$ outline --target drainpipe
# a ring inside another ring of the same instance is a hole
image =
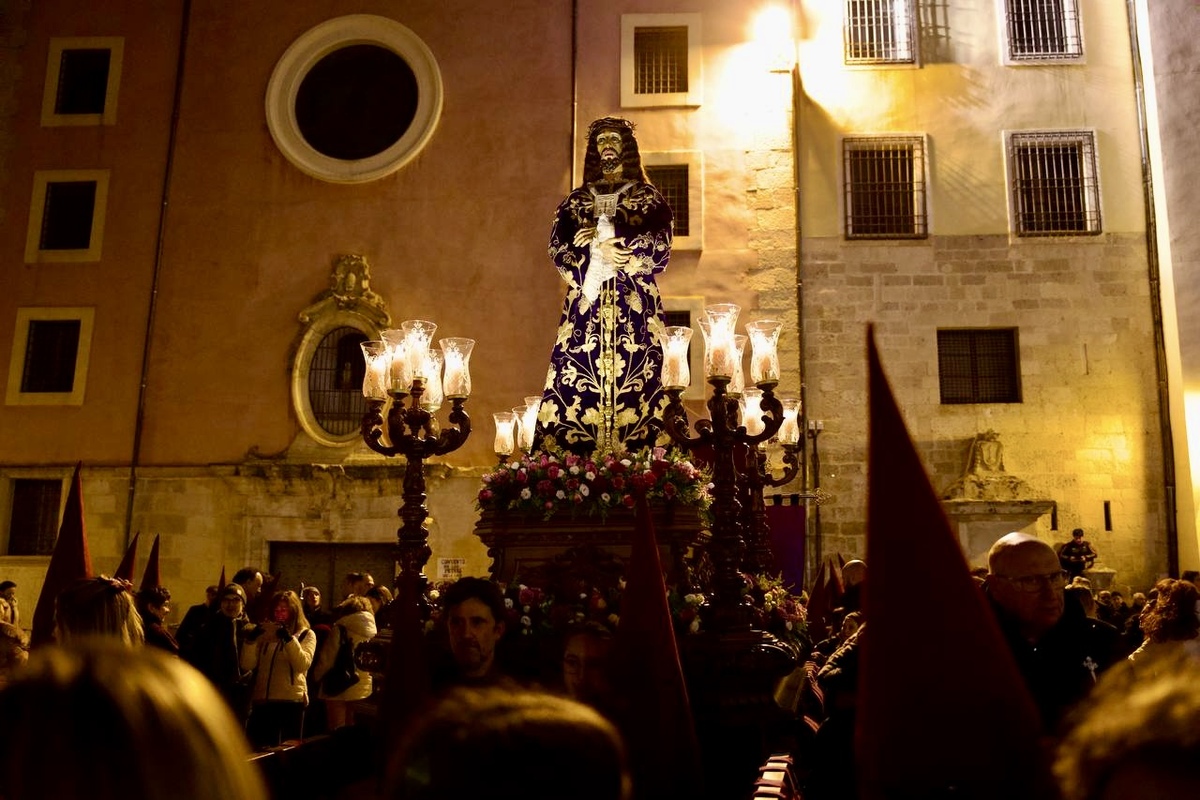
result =
[[[571,167],[570,181],[567,189],[568,193],[574,188],[577,166],[577,154],[576,140],[578,125],[578,87],[577,83],[578,67],[578,32],[579,0],[572,0],[571,11],[571,51],[570,68],[571,90],[571,106],[570,135],[568,143],[569,151],[569,163]]]
[[[1143,64],[1138,39],[1138,27],[1135,0],[1126,0],[1127,14],[1130,36],[1131,58],[1136,96],[1143,189],[1143,198],[1146,216],[1146,242],[1153,328],[1162,456],[1168,574],[1173,577],[1179,576],[1179,553],[1173,436],[1170,415],[1166,350],[1163,326],[1160,261],[1157,245],[1157,229],[1153,179],[1150,157]]]
[[[171,119],[170,120],[159,217],[156,238],[156,245],[142,356],[140,380],[130,463],[126,518],[124,527],[125,547],[129,547],[137,482],[137,469],[140,462],[141,443],[144,430],[146,397],[149,375],[152,338],[157,309],[158,291],[162,268],[166,223],[176,144],[191,13],[191,0],[184,0],[175,77]]]

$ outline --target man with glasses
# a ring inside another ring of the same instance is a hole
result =
[[[989,551],[985,589],[1019,668],[1041,713],[1046,731],[1052,734],[1066,711],[1086,694],[1095,683],[1098,673],[1110,664],[1113,658],[1110,647],[1092,630],[1085,617],[1064,614],[1064,589],[1069,576],[1062,570],[1055,548],[1027,534],[1012,532],[999,539]]]

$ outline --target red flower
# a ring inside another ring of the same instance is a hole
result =
[[[675,484],[670,483],[666,483],[663,487],[663,493],[665,497],[669,499],[674,497],[677,493],[677,489]]]
[[[484,489],[479,492],[478,498],[481,502],[485,502],[489,500],[493,497],[493,492],[488,489]]]
[[[635,500],[634,496],[630,494],[625,494],[622,499],[622,503],[627,507],[632,508],[635,504]]]

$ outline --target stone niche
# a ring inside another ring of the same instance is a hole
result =
[[[963,474],[942,494],[942,505],[971,567],[986,565],[986,553],[998,538],[1012,531],[1021,531],[1035,536],[1038,532],[1038,520],[1055,508],[1054,500],[1036,498],[1024,481],[1006,472],[1003,457],[1003,448],[997,432],[990,430],[974,436],[969,446]]]

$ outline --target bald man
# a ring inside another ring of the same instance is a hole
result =
[[[1001,627],[1029,689],[1041,713],[1046,731],[1053,734],[1064,714],[1090,690],[1099,674],[1115,658],[1110,645],[1093,630],[1084,616],[1065,614],[1064,589],[1067,579],[1053,547],[1028,534],[1014,532],[1001,537],[989,551],[985,588]]]

